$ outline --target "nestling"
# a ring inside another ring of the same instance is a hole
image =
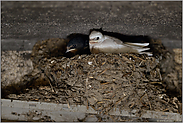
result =
[[[152,56],[152,53],[148,51],[150,51],[149,43],[141,42],[134,41],[133,43],[132,41],[128,42],[126,41],[124,42],[121,40],[117,38],[107,35],[105,35],[98,31],[92,31],[89,36],[89,42],[90,52],[93,53],[124,53],[129,52],[127,53],[132,53],[147,54],[148,56]]]

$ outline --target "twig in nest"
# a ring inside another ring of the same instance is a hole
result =
[[[114,93],[111,98],[112,99],[115,97],[116,93]]]
[[[88,80],[88,76],[86,79],[85,88],[85,89],[87,93],[87,88]]]
[[[148,100],[150,108],[150,110],[152,110],[151,103],[150,103],[148,94],[146,93]]]
[[[98,75],[98,76],[102,74],[108,70],[108,68],[104,70]]]
[[[130,107],[131,108],[136,104],[133,102],[129,105]]]
[[[117,101],[116,101],[115,105],[113,102],[111,103],[107,106],[105,106],[107,107],[103,109],[107,109],[110,105],[111,107],[111,108],[107,110],[104,114],[106,114],[115,106],[122,100],[125,99],[123,98],[127,96],[125,96],[121,98]],[[103,110],[102,109],[102,111],[103,111]]]
[[[87,111],[89,108],[88,104],[89,105],[88,99],[86,99],[87,103]]]
[[[49,71],[48,73],[47,67],[45,71],[44,69],[44,72],[46,76],[48,79],[48,81],[52,90],[52,92],[55,92],[51,83],[51,79],[53,82],[53,80],[49,75]]]
[[[163,112],[168,111],[170,109],[167,108],[162,111]]]
[[[141,102],[142,98],[147,94],[145,92],[141,97],[140,100]]]
[[[114,118],[112,117],[114,116],[108,115],[113,121],[114,122],[116,122]]]
[[[145,92],[140,99],[140,101],[143,105],[144,106],[148,106],[143,103],[141,102],[143,101],[141,101],[144,96],[146,95],[148,100],[150,111],[152,109],[151,102],[150,104],[149,98],[147,93]]]
[[[156,69],[157,73],[158,72],[160,80],[162,81],[162,77],[159,69]]]
[[[133,72],[132,70],[130,77],[134,76],[133,75]]]
[[[110,108],[108,107],[114,103],[111,103],[109,104],[105,107],[101,110],[103,111],[98,112],[101,113],[108,108]],[[109,112],[107,111],[103,114],[107,114]]]
[[[113,83],[107,82],[103,82],[105,83],[99,83],[102,85],[111,84]]]
[[[105,57],[105,62],[103,62],[101,66],[105,64],[106,63],[106,59]]]
[[[111,99],[102,99],[107,101]]]
[[[97,122],[101,122],[102,120],[101,115],[99,115],[97,114],[96,116],[98,120]]]
[[[172,102],[175,106],[178,110],[178,104],[175,102],[178,102],[178,100],[175,96],[173,99],[173,102]]]
[[[94,60],[94,61],[97,66],[98,66],[98,63],[96,61],[96,54]]]
[[[96,111],[95,107],[93,105],[89,105],[95,110]]]
[[[52,92],[54,92],[53,86],[52,85],[50,81],[49,80],[50,87],[51,85]]]
[[[126,57],[124,56],[121,57],[126,61],[124,62],[131,63],[133,62]]]
[[[143,58],[138,57],[133,54],[129,54],[129,56],[131,56],[137,59],[140,59],[142,61],[146,61],[142,59]]]
[[[93,96],[91,97],[93,97],[95,101],[99,101]]]
[[[98,108],[97,111],[98,111],[103,108],[102,106]]]
[[[123,86],[122,84],[122,88],[127,87],[132,85],[127,84],[124,84]]]
[[[147,107],[146,102],[145,105],[142,101],[141,104],[145,107]]]
[[[135,68],[134,64],[132,64],[133,68],[133,71],[135,71],[135,70],[136,66]]]
[[[66,100],[67,102],[68,107],[70,110],[70,106],[68,100]]]
[[[165,104],[168,104],[169,101],[166,101],[161,99],[157,99],[155,100]]]
[[[96,103],[99,103],[97,104],[106,103],[101,101]]]
[[[117,105],[120,101],[126,97],[126,95],[124,96],[117,101],[116,101],[115,105]]]
[[[109,108],[104,114],[105,116],[112,108],[113,110],[113,108],[115,104],[111,103],[113,104],[111,104],[105,109]],[[109,107],[110,105],[110,108]]]
[[[50,72],[50,73],[53,77],[54,80],[57,85],[59,82],[57,78],[55,73],[54,72]]]
[[[52,92],[54,92],[53,86],[52,85],[50,81],[50,79],[46,74],[46,78],[50,85]]]
[[[162,84],[162,82],[149,82],[152,84]]]
[[[140,67],[141,65],[144,61],[142,60],[139,65]]]
[[[122,78],[128,75],[129,74],[133,73],[131,72],[129,72],[125,74],[122,76]]]
[[[108,94],[114,92],[111,90],[109,91],[105,91],[105,94]]]

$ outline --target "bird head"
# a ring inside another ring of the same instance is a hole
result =
[[[88,35],[78,35],[73,38],[71,38],[67,45],[66,53],[67,55],[71,55],[73,56],[77,54],[88,54],[90,53],[89,46],[89,39]]]
[[[67,45],[67,49],[66,53],[70,52],[74,52],[72,53],[76,52],[84,47],[84,43],[85,43],[83,38],[79,37],[78,37],[71,39]]]
[[[89,44],[93,44],[103,42],[104,38],[103,34],[100,32],[96,31],[92,31],[89,36]]]

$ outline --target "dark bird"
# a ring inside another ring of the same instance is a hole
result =
[[[65,56],[70,57],[71,57],[77,54],[81,55],[82,54],[91,54],[89,47],[89,35],[82,34],[77,33],[73,34],[72,34],[66,37],[70,40],[69,41],[66,48]]]
[[[139,36],[130,36],[124,35],[117,33],[107,32],[100,30],[92,30],[89,36],[89,42],[90,52],[93,53],[125,53],[127,52],[132,53],[147,54],[148,56],[152,56],[152,51],[151,53],[149,45],[150,43],[147,37]]]

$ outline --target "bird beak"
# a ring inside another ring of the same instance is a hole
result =
[[[77,50],[75,49],[71,49],[67,48],[66,53],[71,52],[75,52]]]
[[[93,39],[91,39],[90,38],[89,43],[92,44],[98,43],[99,42]]]

